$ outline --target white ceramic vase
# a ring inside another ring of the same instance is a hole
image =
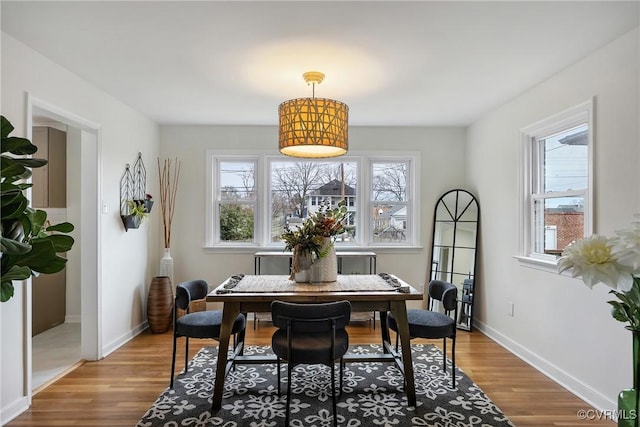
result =
[[[173,258],[171,257],[170,248],[164,248],[164,252],[163,256],[160,261],[159,276],[167,276],[170,280],[173,287],[175,289],[176,284],[174,281],[174,267]]]
[[[295,262],[297,263],[294,269],[294,278],[296,282],[301,283],[306,283],[310,281],[311,264],[312,260],[312,256],[310,252],[305,250],[300,251],[296,250],[296,253],[294,257]]]
[[[321,251],[323,256],[315,260],[314,273],[314,281],[323,282],[333,282],[337,280],[337,258],[335,246],[331,237],[325,237]]]

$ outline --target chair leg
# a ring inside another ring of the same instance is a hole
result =
[[[287,362],[288,376],[287,374],[288,379],[287,390],[286,415],[285,413],[285,426],[289,426],[290,407],[291,399],[291,384],[292,368],[292,364],[291,362]]]
[[[186,373],[188,370],[188,362],[189,344],[189,338],[187,337],[185,337],[186,341],[185,348],[185,355],[184,372]]]
[[[446,372],[446,351],[446,338],[444,338],[443,341],[443,372]]]
[[[171,371],[170,388],[173,388],[174,381],[175,363],[176,357],[176,353],[177,337],[174,333],[173,340],[173,345],[172,364]]]
[[[281,384],[280,363],[280,359],[278,356],[277,361],[277,385],[278,397],[282,396],[281,395]]]
[[[343,392],[343,380],[344,362],[343,358],[340,358],[340,373],[339,371],[340,377],[340,381],[339,388],[340,396],[342,396]]]
[[[336,403],[335,382],[335,362],[331,362],[331,386],[332,396],[333,418],[333,423],[334,427],[337,427],[337,407]]]
[[[455,360],[455,349],[456,339],[455,334],[452,339],[453,340],[452,345],[452,385],[454,389],[456,388],[455,377],[455,365],[456,367]]]

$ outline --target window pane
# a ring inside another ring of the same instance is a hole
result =
[[[408,165],[406,162],[387,162],[383,163],[372,163],[372,200],[377,201],[406,201]]]
[[[579,190],[586,189],[588,185],[588,130],[587,125],[583,125],[560,133],[541,140],[544,152],[543,175],[543,185],[542,192]]]
[[[232,204],[219,204],[220,232],[220,240],[223,242],[254,242],[254,205]]]
[[[348,208],[348,234],[340,237],[337,242],[352,241],[355,235],[357,226],[356,222],[357,164],[353,162],[336,161],[290,160],[272,161],[270,165],[271,187],[271,223],[270,238],[271,242],[280,242],[280,236],[288,225],[292,228],[323,206],[334,208],[344,197]]]
[[[221,200],[226,201],[255,200],[255,162],[231,161],[220,161],[219,166],[219,183]]]
[[[550,198],[535,200],[534,205],[534,247],[536,253],[543,253],[555,255],[559,255],[570,243],[584,237],[584,197],[572,197],[570,198]]]
[[[372,208],[372,212],[371,222],[373,230],[373,243],[405,243],[407,239],[407,207],[403,204],[374,204]]]

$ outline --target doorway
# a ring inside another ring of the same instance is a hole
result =
[[[100,165],[100,126],[34,97],[27,95],[27,137],[33,141],[33,127],[41,124],[64,129],[67,135],[66,178],[67,205],[64,210],[65,220],[72,223],[75,228],[72,234],[75,240],[74,246],[67,256],[68,261],[65,270],[67,286],[65,298],[66,305],[64,323],[31,338],[33,327],[32,320],[34,306],[34,283],[26,287],[25,312],[28,322],[25,339],[27,346],[25,365],[29,400],[35,391],[72,369],[83,360],[97,360],[102,357],[100,336],[99,301],[100,278],[99,273],[99,213],[98,209],[101,191],[99,183]],[[41,361],[40,354],[45,354],[46,364]]]

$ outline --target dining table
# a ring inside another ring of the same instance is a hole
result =
[[[290,280],[288,275],[233,275],[207,294],[206,302],[222,303],[222,318],[220,330],[218,354],[212,401],[212,410],[221,409],[225,377],[234,364],[245,363],[275,363],[275,356],[251,356],[242,354],[242,346],[232,354],[228,354],[233,322],[240,313],[261,312],[271,311],[271,303],[276,300],[299,303],[319,303],[345,300],[350,301],[352,312],[365,312],[378,311],[380,315],[382,348],[380,354],[345,354],[344,363],[357,362],[394,362],[404,375],[408,405],[416,407],[416,396],[406,306],[408,300],[422,300],[423,294],[394,274],[379,273],[373,274],[338,275],[337,281],[317,284],[300,283]],[[393,314],[398,326],[398,333],[402,351],[398,354],[391,343],[389,330],[386,324],[386,314],[389,310]],[[244,333],[238,338],[244,341]]]

